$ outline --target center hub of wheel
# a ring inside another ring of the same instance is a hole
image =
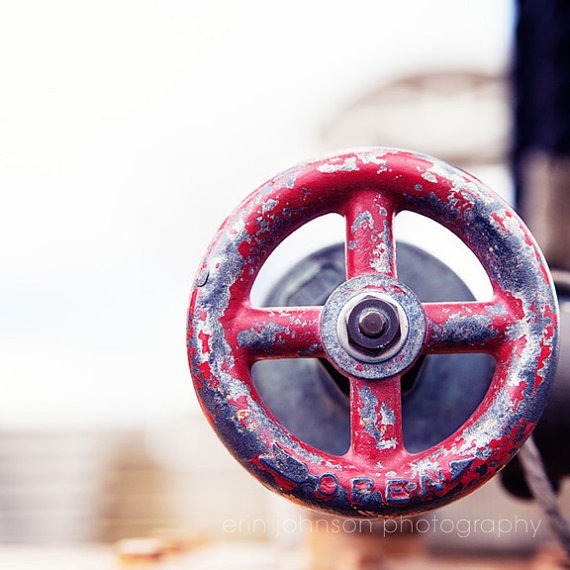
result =
[[[321,319],[321,337],[327,354],[340,371],[348,375],[368,379],[386,378],[406,371],[416,360],[422,349],[426,327],[424,310],[416,295],[406,285],[391,277],[383,275],[362,275],[345,282],[332,293],[324,307]]]
[[[383,293],[375,291],[367,291],[355,296],[347,302],[340,312],[337,330],[340,341],[345,350],[355,358],[364,362],[380,362],[386,360],[392,356],[401,348],[407,337],[408,329],[408,323],[406,315],[402,307],[390,297]]]
[[[375,294],[371,293],[366,295],[352,306],[346,316],[347,342],[357,351],[362,351],[371,356],[378,356],[401,338],[400,316],[396,305],[389,301]]]

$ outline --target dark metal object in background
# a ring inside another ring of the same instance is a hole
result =
[[[296,436],[312,445],[329,453],[340,454],[347,452],[350,441],[350,423],[348,389],[348,379],[343,376],[324,359],[285,359],[258,362],[253,369],[254,380],[261,397],[275,416]],[[424,450],[438,443],[457,430],[471,415],[486,393],[493,374],[494,361],[488,354],[460,354],[427,355],[402,377],[403,436],[406,448],[412,452]],[[266,306],[309,306],[323,304],[336,287],[344,281],[346,273],[343,243],[315,252],[298,263],[275,285],[265,302]],[[401,243],[397,245],[398,277],[411,288],[423,302],[459,301],[472,301],[473,297],[468,289],[452,270],[433,256],[409,244]]]
[[[519,0],[514,73],[515,116],[514,127],[513,167],[519,211],[540,245],[551,267],[570,270],[570,3],[566,0]]]

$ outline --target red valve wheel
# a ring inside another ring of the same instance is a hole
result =
[[[190,367],[199,401],[213,428],[238,461],[266,486],[309,507],[350,516],[393,516],[419,513],[445,504],[478,488],[506,464],[530,434],[545,405],[556,364],[558,348],[558,309],[550,274],[535,240],[513,210],[480,182],[464,172],[428,156],[388,149],[373,149],[340,155],[298,166],[272,179],[248,197],[221,226],[200,266],[190,300],[187,343]],[[350,381],[351,446],[343,456],[329,455],[296,438],[281,425],[261,401],[251,377],[251,366],[260,358],[325,357]],[[410,454],[403,446],[400,377],[424,353],[485,352],[494,356],[497,366],[487,395],[462,427],[435,447]],[[310,220],[328,213],[342,214],[346,221],[347,280],[331,294],[324,307],[253,308],[249,301],[252,284],[265,259],[289,234]],[[421,303],[411,289],[397,280],[392,224],[396,212],[408,210],[430,217],[456,234],[477,255],[493,285],[493,299],[486,302]]]

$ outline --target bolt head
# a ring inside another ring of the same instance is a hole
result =
[[[356,349],[372,356],[379,355],[399,341],[401,337],[400,317],[397,307],[386,299],[367,294],[346,314],[346,326],[348,343]]]
[[[369,309],[365,309],[358,317],[358,326],[361,333],[368,338],[378,338],[384,331],[388,325],[388,322],[385,314],[377,310],[371,308]]]

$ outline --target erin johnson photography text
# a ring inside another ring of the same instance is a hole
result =
[[[524,535],[530,538],[535,538],[542,524],[542,520],[530,519],[515,516],[496,519],[491,518],[463,519],[438,518],[434,515],[417,518],[406,518],[402,517],[380,521],[364,519],[312,518],[302,516],[267,520],[259,518],[225,519],[222,526],[223,532],[229,534],[246,534],[272,536],[276,537],[289,534],[321,532],[326,532],[335,534],[372,533],[386,537],[399,533],[420,534],[436,533],[466,538],[477,534],[503,536],[513,534]]]

